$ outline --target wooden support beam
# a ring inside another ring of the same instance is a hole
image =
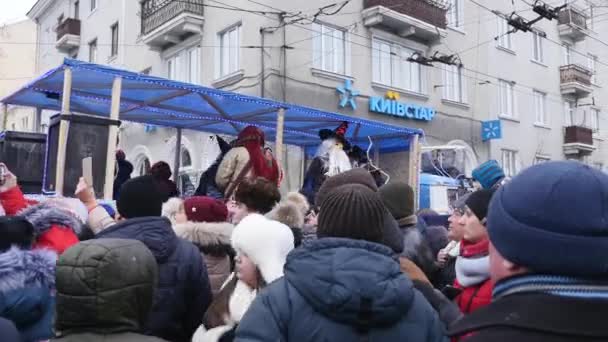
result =
[[[2,106],[2,124],[1,131],[6,131],[8,118],[8,105],[5,103],[3,103]]]
[[[420,191],[419,182],[421,157],[420,154],[421,152],[419,140],[419,136],[416,134],[409,137],[409,157],[408,174],[409,180],[408,182],[410,186],[414,191],[415,207],[415,211],[417,211],[419,206],[419,201]]]
[[[67,142],[69,126],[69,121],[65,120],[61,120],[60,122],[58,142],[57,159],[55,178],[55,191],[58,196],[63,196],[64,180],[66,159],[67,147]],[[64,73],[61,114],[65,116],[71,115],[70,105],[72,85],[72,70],[69,68],[65,68]]]
[[[177,127],[176,138],[175,153],[174,160],[173,175],[173,179],[176,184],[178,184],[179,178],[180,162],[181,156],[182,134],[182,129]]]
[[[285,119],[285,108],[280,108],[277,117],[276,134],[275,149],[276,161],[279,168],[280,173],[283,168],[282,162],[283,160],[283,131]]]
[[[113,183],[114,185],[115,159],[116,147],[118,132],[118,126],[114,125],[110,125],[109,130],[107,147],[105,176],[104,189],[104,199],[110,202],[113,198]],[[117,76],[114,79],[112,87],[112,98],[110,112],[110,119],[115,120],[119,119],[120,106],[122,89],[122,78]]]

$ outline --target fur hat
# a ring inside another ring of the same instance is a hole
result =
[[[283,276],[283,268],[288,254],[294,247],[294,238],[290,228],[281,223],[270,220],[263,216],[258,214],[251,214],[246,217],[234,228],[231,239],[233,248],[239,253],[247,255],[260,271],[266,283],[270,283],[275,280]]]
[[[175,223],[175,217],[184,203],[184,201],[180,198],[175,197],[171,198],[166,202],[162,205],[162,216],[168,218],[174,225]]]
[[[273,208],[266,216],[268,219],[277,221],[286,225],[292,228],[301,228],[304,226],[305,216],[297,206],[295,203],[288,201],[282,201]]]
[[[300,211],[304,215],[305,215],[309,212],[310,208],[310,204],[309,204],[307,199],[305,196],[298,192],[291,192],[286,195],[285,200],[286,201],[291,203],[295,205]]]
[[[83,224],[79,218],[73,213],[57,205],[51,201],[46,201],[23,209],[18,215],[25,218],[27,220],[33,225],[35,238],[37,238],[50,229],[54,225],[62,226],[71,229],[78,236],[82,231]]]

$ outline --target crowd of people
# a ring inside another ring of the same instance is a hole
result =
[[[81,178],[74,198],[51,198],[39,203],[26,199],[9,169],[0,185],[0,203],[6,215],[0,217],[0,335],[5,342],[72,341],[169,341],[173,342],[286,341],[608,341],[608,331],[602,322],[608,308],[608,175],[576,161],[550,162],[531,167],[509,181],[494,160],[480,165],[473,174],[480,188],[453,201],[449,218],[430,211],[415,212],[415,193],[410,185],[397,181],[384,184],[367,168],[354,161],[353,147],[342,137],[346,128],[343,124],[335,131],[321,131],[322,144],[300,192],[280,194],[281,171],[265,144],[263,131],[247,126],[234,142],[226,143],[218,160],[203,175],[195,196],[179,196],[167,163],[155,163],[149,175],[131,178],[125,155],[117,152],[118,170],[115,207],[97,202],[92,187]]]

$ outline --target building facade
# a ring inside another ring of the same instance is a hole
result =
[[[526,167],[547,160],[578,159],[602,168],[608,160],[607,132],[608,90],[608,11],[595,0],[571,1],[553,20],[543,19],[536,23],[533,31],[507,34],[511,28],[504,16],[493,14],[492,9],[508,15],[514,12],[529,20],[538,16],[529,5],[522,2],[479,0],[360,0],[339,2],[327,7],[327,1],[224,0],[39,0],[28,15],[37,23],[37,69],[39,73],[58,65],[65,56],[192,83],[295,103],[317,108],[425,130],[424,145],[442,145],[455,140],[465,142],[480,161],[497,158],[510,176]],[[157,160],[172,160],[175,136],[174,130],[125,123],[121,129],[121,145],[140,173]],[[218,152],[212,137],[205,134],[188,132],[184,134],[181,171],[193,174],[206,168]],[[393,157],[380,160],[380,166],[393,172],[401,172]],[[451,56],[449,65],[437,61],[426,63],[432,57]],[[301,180],[296,175],[288,180],[289,188],[296,188]],[[287,156],[297,162],[303,155],[291,150]],[[289,170],[290,174],[301,174],[301,170]]]

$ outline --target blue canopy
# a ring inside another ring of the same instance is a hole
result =
[[[109,117],[113,79],[117,76],[122,77],[122,90],[120,106],[120,120],[201,131],[218,134],[235,135],[247,125],[255,125],[264,130],[269,141],[275,138],[278,109],[285,108],[284,143],[303,147],[311,155],[319,144],[318,130],[324,128],[336,128],[342,120],[351,123],[346,139],[365,149],[369,144],[369,136],[383,153],[409,149],[409,138],[414,134],[423,135],[423,130],[390,125],[379,122],[256,97],[190,84],[66,58],[61,66],[51,70],[2,100],[4,104],[34,107],[41,109],[60,111],[65,69],[72,69],[72,90],[70,103],[72,111],[93,115]]]

